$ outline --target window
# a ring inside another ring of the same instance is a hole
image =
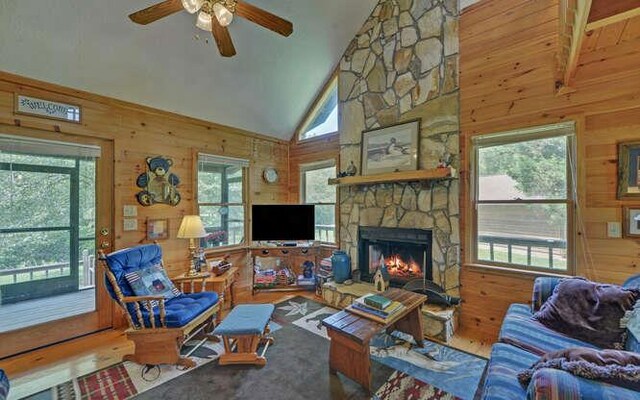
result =
[[[336,174],[336,170],[335,161],[331,160],[317,163],[304,165],[301,168],[301,202],[304,204],[315,204],[315,240],[326,242],[336,242],[336,224],[335,220],[336,212],[336,187],[328,184],[328,178],[335,178]]]
[[[299,140],[304,140],[336,132],[338,131],[338,90],[337,77],[334,77],[318,99],[308,115],[305,119],[301,129],[299,131]]]
[[[248,161],[202,154],[198,154],[197,193],[198,211],[206,230],[209,235],[201,240],[201,247],[206,248],[212,248],[239,244],[244,241],[245,233],[245,195],[244,191],[245,173]]]
[[[559,272],[570,272],[572,268],[574,190],[573,186],[574,124],[554,125],[492,135],[485,135],[474,138],[474,181],[475,261],[528,270],[551,270]]]

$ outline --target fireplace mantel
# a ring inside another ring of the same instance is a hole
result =
[[[382,183],[414,181],[437,180],[452,178],[452,170],[449,166],[445,168],[439,168],[423,170],[409,171],[404,171],[364,176],[354,176],[330,179],[328,181],[329,185],[345,186],[362,185],[366,185]]]

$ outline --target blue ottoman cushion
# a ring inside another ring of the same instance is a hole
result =
[[[225,336],[254,335],[261,335],[268,323],[275,308],[273,304],[245,304],[236,306],[227,316],[218,327],[214,330],[214,334]]]

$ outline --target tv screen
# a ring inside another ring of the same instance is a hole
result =
[[[255,241],[295,241],[314,240],[315,234],[315,214],[314,205],[252,205],[252,239]]]

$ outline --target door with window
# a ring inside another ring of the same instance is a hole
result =
[[[45,136],[33,132],[34,137],[0,134],[0,185],[4,194],[0,197],[0,358],[13,354],[110,327],[111,323],[111,306],[102,284],[96,262],[96,251],[99,246],[108,251],[111,247],[113,180],[113,152],[111,142],[79,138],[72,142],[49,141],[41,138]]]

